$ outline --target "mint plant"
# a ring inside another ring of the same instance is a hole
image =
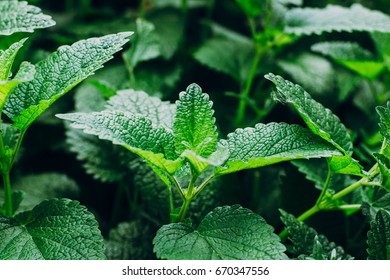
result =
[[[0,259],[104,259],[104,244],[97,222],[92,214],[77,201],[61,198],[53,198],[42,202],[25,211],[17,213],[23,199],[23,192],[12,192],[10,174],[19,153],[25,134],[32,123],[49,107],[58,99],[87,77],[91,75],[106,62],[111,59],[113,54],[119,51],[132,33],[128,32],[115,34],[79,41],[70,46],[63,46],[43,60],[34,65],[27,62],[22,62],[16,75],[12,76],[11,72],[14,60],[18,52],[23,46],[27,38],[15,42],[6,49],[0,51],[0,105],[1,113],[0,126],[0,172],[3,180],[4,198],[4,203],[0,208],[0,237],[1,241],[0,254]],[[29,5],[23,1],[1,1],[0,6],[0,36],[10,35],[16,32],[32,32],[37,28],[44,28],[54,25],[54,21],[49,16],[42,14],[39,8]],[[3,114],[7,116],[10,123],[3,118]]]

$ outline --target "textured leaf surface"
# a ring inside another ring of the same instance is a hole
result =
[[[106,244],[106,254],[109,260],[143,260],[151,258],[152,246],[152,240],[153,238],[150,233],[152,231],[149,225],[146,221],[136,220],[135,221],[120,223],[116,228],[111,230],[109,234],[109,238]]]
[[[17,86],[22,83],[30,81],[34,78],[35,72],[35,67],[31,64],[27,62],[23,62],[20,66],[20,68],[18,72],[12,80],[4,81],[0,81],[0,111],[2,111],[3,107],[5,104],[12,90]]]
[[[131,48],[123,54],[123,56],[128,66],[133,70],[140,62],[150,60],[160,56],[161,53],[160,48],[159,38],[156,32],[153,24],[143,19],[138,18],[136,22],[136,33],[133,38]]]
[[[293,246],[291,252],[295,256],[302,258],[309,257],[315,257],[315,251],[314,245],[318,242],[314,242],[317,240],[321,246],[322,252],[326,257],[326,259],[333,259],[332,254],[335,249],[336,257],[338,259],[352,259],[352,257],[344,252],[343,248],[330,241],[323,235],[319,235],[314,229],[299,221],[292,215],[280,209],[281,215],[281,219],[289,233],[288,238],[292,242]]]
[[[249,210],[236,205],[230,206],[218,207],[208,214],[201,222],[196,230],[184,223],[178,223],[166,225],[159,229],[154,240],[154,249],[158,258],[165,259],[238,259],[244,260],[255,259],[286,259],[284,252],[285,248],[280,242],[279,238],[273,233],[273,228],[265,222],[263,218]]]
[[[342,65],[364,77],[371,79],[375,78],[381,73],[384,68],[384,64],[382,62],[376,61],[372,53],[363,48],[355,42],[343,42],[336,41],[332,42],[324,42],[318,43],[312,46],[312,50],[323,54],[329,56]]]
[[[378,163],[380,169],[381,177],[381,185],[388,191],[390,191],[390,162],[389,158],[382,154],[376,154],[378,153],[374,154],[374,155]]]
[[[38,174],[24,176],[20,178],[13,183],[13,190],[20,191],[26,194],[23,200],[20,205],[19,209],[20,211],[31,210],[42,201],[46,199],[59,198],[64,198],[74,199],[78,198],[79,192],[79,188],[76,182],[65,174],[55,173],[44,173]]]
[[[118,91],[117,95],[113,96],[108,102],[107,109],[111,111],[117,111],[128,112],[146,117],[152,121],[153,126],[157,128],[162,127],[172,131],[173,125],[173,121],[176,111],[176,105],[168,102],[161,101],[159,98],[150,96],[146,92],[142,91],[137,91],[130,89]]]
[[[146,160],[156,166],[171,173],[175,172],[180,167],[180,163],[172,161],[176,158],[174,147],[174,142],[173,135],[163,128],[154,128],[151,121],[144,117],[128,113],[117,111],[101,111],[103,112],[87,113],[61,114],[56,116],[63,119],[73,121],[72,127],[82,129],[85,133],[98,136],[100,139],[109,140],[115,144],[123,146]]]
[[[44,201],[40,204],[30,211],[21,213],[12,219],[4,216],[0,216],[0,237],[2,241],[0,244],[0,259],[23,260],[31,259],[40,260],[46,259],[49,260],[76,260],[99,259],[105,259],[103,239],[98,228],[98,224],[93,215],[83,206],[79,205],[79,202],[65,199],[53,199]]]
[[[80,82],[102,67],[102,64],[111,59],[113,54],[121,49],[124,44],[129,40],[127,38],[133,33],[120,33],[97,38],[93,38],[77,42],[70,46],[62,46],[54,53],[47,58],[36,65],[36,72],[35,77],[32,81],[21,84],[15,88],[9,97],[5,106],[5,112],[14,122],[14,126],[22,130],[27,129],[29,125],[53,103],[59,98]]]
[[[3,50],[0,49],[0,81],[4,81],[8,79],[10,75],[11,68],[15,58],[18,52],[23,45],[23,43],[28,39],[23,39],[13,44],[8,48],[9,49]]]
[[[237,40],[236,37],[230,38],[215,37],[207,41],[195,52],[194,57],[198,62],[214,70],[228,75],[240,82],[245,81],[246,78],[249,72],[254,53],[253,43],[249,40]]]
[[[389,141],[390,141],[390,102],[387,102],[387,106],[380,106],[376,107],[376,110],[378,114],[380,117],[380,121],[379,125],[381,134]]]
[[[368,246],[367,253],[368,251],[368,259],[373,260],[390,260],[390,214],[387,212],[382,210],[377,213],[375,220],[372,221],[370,225],[372,227],[368,233],[368,238],[367,242]]]
[[[26,1],[0,1],[0,35],[9,35],[16,32],[32,32],[36,29],[49,27],[55,25],[55,23],[50,16],[43,14],[39,8],[28,4]]]
[[[186,91],[180,93],[180,99],[177,103],[176,114],[174,122],[174,130],[176,151],[180,154],[187,149],[191,150],[203,157],[207,157],[216,150],[216,148],[218,137],[215,124],[214,111],[212,108],[212,103],[206,93],[202,93],[202,89],[196,84],[192,84],[187,87]]]
[[[369,32],[376,31],[388,33],[390,29],[390,17],[382,13],[382,12],[370,10],[358,4],[354,4],[349,8],[333,5],[329,5],[323,9],[317,8],[298,8],[292,9],[287,13],[286,18],[287,24],[285,28],[285,32],[300,35],[320,34],[324,32],[330,32],[335,31],[340,32],[344,31],[348,32],[357,31],[365,31]]]
[[[302,87],[273,74],[267,74],[265,77],[276,85],[276,92],[274,92],[273,97],[275,100],[283,103],[291,103],[297,111],[313,133],[319,136],[330,143],[344,154],[343,156],[333,156],[330,162],[332,170],[339,173],[362,175],[361,171],[362,167],[351,157],[352,151],[352,143],[349,135],[345,127],[341,122],[339,118],[321,104],[314,100]]]
[[[268,124],[257,124],[254,128],[238,129],[233,133],[229,134],[227,140],[222,140],[221,144],[228,147],[230,154],[225,164],[227,166],[216,169],[216,174],[224,174],[238,171],[244,169],[255,168],[293,159],[303,159],[323,157],[328,157],[339,154],[339,151],[324,141],[319,137],[312,134],[309,130],[297,125],[291,125],[283,123],[272,123]]]

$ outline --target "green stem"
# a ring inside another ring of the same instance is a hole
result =
[[[361,208],[361,204],[349,204],[347,205],[341,205],[336,208],[339,210],[359,210]]]
[[[6,216],[11,217],[13,216],[13,209],[12,194],[10,178],[10,172],[8,171],[9,172],[5,172],[1,175],[3,176],[4,192],[5,199],[4,200],[5,212]]]
[[[210,183],[213,178],[214,180],[214,174],[212,174],[204,180],[195,191],[193,196],[192,199],[194,199],[206,186]]]
[[[335,194],[333,195],[331,199],[327,200],[325,204],[322,205],[322,200],[318,199],[315,205],[306,211],[297,218],[298,221],[304,221],[313,215],[322,210],[346,209],[356,209],[357,205],[349,205],[339,206],[336,208],[332,208],[331,206],[333,203],[349,194],[361,186],[366,184],[379,173],[379,169],[377,163],[368,172],[369,176],[361,179]],[[285,229],[278,236],[283,240],[287,235],[289,230]],[[328,183],[329,185],[328,179],[330,181],[329,171],[328,176],[324,186],[323,190]],[[359,207],[360,209],[360,204]]]
[[[20,134],[18,138],[17,142],[13,151],[11,160],[9,169],[10,168],[11,169],[15,161],[18,154],[23,140],[26,132],[26,130],[22,130],[21,132],[20,130]]]
[[[184,201],[179,212],[176,222],[180,222],[184,221],[187,211],[192,199],[193,199],[196,194],[195,186],[195,182],[197,178],[197,177],[192,169],[191,174],[191,178],[188,187],[184,196]]]
[[[331,178],[333,174],[330,168],[329,162],[327,160],[327,165],[328,169],[327,176],[323,187],[320,195],[316,202],[317,207],[318,205],[319,207],[323,200],[323,199],[327,192],[331,179]]]
[[[259,49],[258,50],[257,48],[255,57],[252,63],[252,65],[247,79],[246,82],[245,88],[241,95],[237,112],[236,119],[235,118],[236,125],[240,125],[243,122],[245,115],[246,108],[248,104],[248,100],[249,96],[253,83],[254,79],[256,75],[259,63],[261,59],[262,55],[263,52]]]
[[[139,6],[138,17],[140,18],[144,18],[145,12],[145,0],[141,0]]]

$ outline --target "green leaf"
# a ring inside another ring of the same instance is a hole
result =
[[[168,102],[161,101],[159,98],[150,96],[146,92],[142,91],[136,91],[132,89],[128,89],[116,92],[118,93],[110,99],[107,104],[107,110],[112,111],[116,111],[129,112],[146,117],[151,120],[154,127],[158,128],[160,127],[169,130],[173,130],[173,123],[174,117],[176,113],[176,105]]]
[[[369,260],[390,260],[390,215],[387,211],[380,210],[377,214],[375,220],[371,221],[370,225],[371,229],[368,233],[368,237],[367,241],[368,247],[367,251]]]
[[[259,15],[265,10],[267,3],[267,1],[263,0],[236,0],[236,1],[244,11],[247,16],[253,17]]]
[[[273,82],[276,86],[276,91],[273,95],[273,99],[282,103],[291,103],[308,126],[311,131],[325,140],[330,143],[344,154],[333,156],[330,161],[330,165],[332,170],[337,173],[349,174],[363,176],[360,164],[351,157],[353,147],[350,137],[345,127],[341,122],[339,118],[321,104],[314,100],[303,88],[288,81],[271,73],[264,76],[269,80]]]
[[[327,60],[319,56],[308,53],[304,53],[288,59],[284,60],[278,60],[278,65],[287,73],[298,83],[303,85],[307,89],[311,92],[315,94],[320,95],[333,89],[332,87],[335,83],[335,75],[334,70],[331,63]]]
[[[0,238],[2,241],[0,244],[0,259],[7,260],[74,260],[105,259],[103,239],[99,230],[97,222],[92,214],[83,206],[79,205],[79,202],[66,199],[53,199],[44,201],[40,204],[30,211],[21,213],[14,218],[10,218],[3,216],[0,217]]]
[[[20,134],[19,131],[9,124],[1,123],[0,130],[1,128],[0,134],[3,139],[4,144],[5,148],[10,150],[14,149],[17,142],[17,140]]]
[[[320,190],[322,190],[327,177],[328,169],[326,160],[322,159],[312,159],[308,161],[306,160],[295,160],[291,162],[295,166],[296,166],[301,173],[305,174],[306,178],[311,181],[315,183],[315,187]],[[355,182],[350,177],[343,174],[333,174],[327,190],[337,191],[341,190]]]
[[[17,54],[20,49],[23,45],[27,38],[25,38],[21,40],[12,44],[7,50],[1,50],[0,48],[0,81],[7,81],[10,75],[12,65]]]
[[[135,156],[127,151],[124,147],[116,145],[107,141],[101,141],[95,136],[86,134],[79,130],[72,128],[68,125],[66,127],[66,141],[69,146],[70,151],[76,153],[77,159],[83,162],[83,166],[88,174],[91,174],[96,179],[106,182],[117,182],[122,180],[129,172],[130,161],[134,160]],[[104,110],[107,102],[99,91],[89,83],[83,83],[77,90],[75,96],[75,103],[76,111],[81,112],[91,112]],[[106,72],[104,70],[98,73]]]
[[[387,139],[387,141],[390,141],[390,101],[388,102],[387,103],[387,107],[385,106],[380,106],[376,107],[376,111],[380,117],[380,122],[379,124],[380,130],[381,135]]]
[[[215,174],[225,174],[235,172],[244,169],[255,168],[295,159],[304,159],[324,157],[340,154],[339,151],[324,141],[319,137],[312,134],[308,129],[295,125],[291,125],[283,123],[272,123],[268,124],[258,124],[253,128],[237,129],[234,133],[230,133],[227,140],[222,140],[220,144],[227,146],[230,154],[224,166],[216,169]]]
[[[230,38],[222,37],[215,37],[205,42],[194,54],[194,58],[200,63],[214,70],[228,75],[235,79],[236,81],[241,82],[245,81],[250,70],[252,60],[254,56],[254,49],[253,44],[248,37],[247,40],[235,39],[233,41],[230,35]]]
[[[384,67],[383,63],[375,60],[373,54],[368,51],[355,42],[344,42],[335,41],[331,42],[322,42],[316,44],[311,47],[312,51],[315,51],[331,57],[333,59],[340,64],[366,78],[371,79],[375,78],[383,71]]]
[[[17,1],[12,0],[8,1],[0,1],[0,35],[8,35],[12,34],[16,32],[32,32],[36,29],[41,28],[46,28],[55,25],[55,23],[50,16],[43,14],[39,8],[28,4],[26,1]]]
[[[177,223],[165,225],[159,229],[156,236],[153,241],[154,245],[154,249],[158,258],[165,259],[239,259],[243,260],[260,259],[286,259],[284,252],[285,248],[280,242],[278,236],[273,233],[273,228],[265,222],[263,218],[249,210],[236,205],[230,206],[218,207],[211,212],[202,220],[197,229],[193,229],[190,225],[183,223]]]
[[[373,40],[376,48],[379,54],[380,54],[388,69],[390,69],[390,34],[388,33],[377,32],[374,32],[370,33],[371,37]]]
[[[148,119],[142,116],[118,111],[101,111],[103,112],[85,113],[61,114],[56,116],[62,119],[73,121],[72,127],[82,129],[85,133],[98,136],[100,139],[109,140],[115,144],[123,146],[132,152],[143,158],[153,165],[171,174],[175,172],[181,165],[181,161],[174,161],[177,157],[175,153],[173,135],[164,128],[154,128],[152,122]]]
[[[76,182],[65,174],[55,173],[43,173],[39,174],[36,174],[24,176],[19,178],[13,183],[13,190],[25,192],[25,197],[20,205],[19,210],[24,211],[31,210],[42,201],[46,199],[59,198],[65,197],[72,199],[78,198],[79,194],[79,188]]]
[[[313,246],[318,242],[314,242],[317,240],[320,244],[322,248],[322,253],[326,256],[325,259],[332,259],[332,255],[334,255],[334,249],[338,259],[352,259],[352,257],[344,252],[343,248],[330,241],[323,235],[319,235],[314,229],[299,221],[292,215],[280,209],[281,215],[281,219],[289,233],[288,236],[289,240],[292,242],[293,246],[291,249],[291,253],[295,256],[302,258],[309,256],[313,258],[315,257],[316,248]]]
[[[18,72],[12,80],[4,81],[0,81],[0,110],[1,112],[12,90],[17,86],[22,83],[27,82],[33,80],[35,73],[35,67],[31,64],[27,62],[23,62],[20,66],[20,68]]]
[[[92,38],[74,43],[72,46],[62,46],[54,53],[47,58],[36,65],[36,72],[35,77],[32,81],[21,84],[14,89],[10,95],[5,106],[5,113],[14,121],[13,125],[22,130],[26,130],[32,122],[48,108],[53,103],[76,85],[102,67],[102,64],[111,59],[113,54],[121,49],[124,44],[129,40],[127,38],[133,33],[119,33],[98,38]]]
[[[380,182],[383,187],[388,191],[390,191],[390,162],[389,158],[382,154],[376,153],[374,153],[374,155],[378,163],[380,170],[381,177]]]
[[[136,22],[136,30],[135,35],[132,40],[132,44],[130,49],[123,53],[123,57],[127,65],[130,69],[132,71],[140,62],[150,60],[160,56],[161,55],[159,38],[156,32],[153,24],[143,19],[138,18]]]
[[[175,52],[176,52],[183,37],[184,29],[185,25],[181,13],[178,11],[170,9],[164,10],[159,10],[157,14],[155,12],[151,20],[155,27],[155,31],[159,38],[160,48],[161,55],[167,60],[171,59]]]
[[[202,93],[202,89],[196,84],[192,84],[187,87],[186,91],[180,93],[180,99],[177,103],[176,114],[173,127],[174,127],[175,146],[177,153],[181,154],[185,150],[190,150],[201,156],[206,158],[215,151],[218,139],[218,135],[216,130],[214,114],[214,110],[212,110],[212,103],[206,93]]]
[[[369,32],[376,31],[388,33],[390,29],[390,17],[379,11],[370,10],[359,4],[353,4],[350,8],[334,5],[329,5],[322,9],[320,8],[299,8],[291,9],[286,15],[286,23],[285,32],[300,35],[320,34],[324,32],[331,32],[335,31],[340,32],[344,31],[348,32],[359,31],[365,31]]]
[[[143,260],[151,258],[152,246],[152,242],[151,229],[149,224],[145,221],[137,220],[132,221],[120,223],[115,229],[110,230],[108,242],[107,240],[106,245],[106,254],[108,259],[113,260]]]
[[[368,217],[369,220],[375,220],[376,215],[380,211],[386,211],[390,214],[390,193],[385,188],[377,187],[369,187],[371,188],[360,189],[360,193],[361,201],[359,202],[363,202],[361,209],[363,214]]]
[[[157,8],[173,7],[176,8],[182,8],[183,4],[183,1],[181,0],[150,0],[149,2],[151,3],[152,7]],[[208,0],[187,0],[186,3],[187,1],[188,8],[197,8],[205,6],[207,6],[208,2]]]

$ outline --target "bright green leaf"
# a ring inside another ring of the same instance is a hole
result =
[[[390,17],[379,11],[370,10],[359,4],[353,4],[350,8],[334,5],[329,5],[324,8],[296,8],[289,11],[286,16],[286,23],[285,32],[300,35],[320,34],[324,32],[331,32],[335,31],[340,32],[344,31],[348,32],[359,31],[365,31],[369,32],[376,31],[387,33],[390,31]]]
[[[304,159],[324,157],[340,154],[340,152],[317,136],[312,134],[308,129],[295,125],[291,125],[283,123],[271,123],[269,124],[257,124],[254,128],[238,129],[233,133],[229,134],[227,140],[222,140],[221,144],[228,147],[230,154],[224,166],[217,169],[215,174],[225,174],[235,172],[244,169],[255,168],[295,159]]]
[[[341,151],[344,155],[339,155],[333,156],[330,160],[330,166],[333,171],[338,173],[358,175],[362,176],[361,167],[359,163],[351,157],[352,151],[352,143],[349,135],[345,127],[341,122],[339,118],[321,104],[316,101],[300,86],[293,83],[271,73],[264,76],[269,80],[273,82],[276,86],[276,92],[274,92],[273,97],[276,101],[283,103],[291,103],[297,111],[313,133],[319,136],[330,143],[335,147]]]
[[[381,210],[377,213],[375,220],[371,221],[370,226],[372,227],[368,233],[368,237],[367,241],[368,247],[367,251],[369,260],[390,260],[390,214],[385,211]]]
[[[388,69],[390,69],[390,34],[388,33],[377,32],[374,32],[370,33],[371,37],[373,40],[377,50],[379,54],[380,54]]]
[[[202,93],[202,89],[196,84],[192,84],[187,87],[186,91],[180,93],[180,99],[177,103],[176,114],[174,122],[174,134],[176,151],[180,154],[187,149],[192,151],[201,156],[206,158],[215,151],[218,139],[215,123],[215,118],[213,117],[214,111],[212,108],[212,103],[206,93]]]
[[[191,226],[184,223],[177,223],[166,225],[159,229],[156,236],[153,241],[154,245],[154,249],[158,258],[165,259],[238,259],[242,260],[261,259],[286,259],[285,248],[280,242],[279,238],[273,232],[273,228],[265,222],[263,218],[249,210],[236,205],[230,206],[218,207],[211,212],[202,220],[197,229],[193,229]]]
[[[181,165],[181,161],[174,161],[177,157],[175,153],[173,135],[163,128],[154,128],[152,122],[148,119],[142,116],[132,114],[118,111],[102,111],[104,112],[86,113],[62,114],[56,116],[63,119],[73,121],[72,127],[82,129],[85,133],[95,135],[102,139],[109,140],[115,144],[123,146],[132,152],[143,158],[153,165],[169,173],[174,173]]]
[[[32,32],[36,29],[41,28],[46,28],[55,25],[55,23],[50,16],[43,14],[39,8],[28,4],[26,1],[17,1],[12,0],[8,1],[0,1],[0,35],[8,35],[12,34],[16,32]]]
[[[132,44],[130,49],[123,53],[123,57],[131,72],[140,62],[153,59],[161,55],[159,38],[156,32],[153,24],[143,19],[138,18],[136,22],[136,30],[135,35],[132,40],[131,39]]]
[[[2,111],[3,107],[5,104],[12,90],[17,86],[22,83],[30,81],[34,78],[35,72],[35,67],[31,64],[27,62],[23,62],[20,66],[20,68],[18,72],[12,80],[4,81],[0,81],[0,111]]]
[[[374,79],[383,71],[384,67],[383,63],[375,60],[373,54],[368,51],[355,42],[343,42],[335,41],[333,42],[324,42],[318,43],[312,46],[312,50],[323,54],[329,56],[337,62],[349,69],[368,79]]]
[[[74,43],[72,46],[62,46],[54,53],[47,58],[36,65],[36,72],[35,77],[32,81],[21,84],[14,89],[10,95],[5,106],[5,112],[14,122],[14,126],[22,130],[26,130],[32,122],[48,108],[53,103],[76,85],[102,67],[102,64],[111,59],[113,54],[121,49],[124,44],[129,40],[127,38],[133,33],[120,33],[97,38],[92,38]]]
[[[7,260],[74,260],[105,259],[103,239],[94,216],[83,206],[79,205],[79,202],[66,199],[53,199],[44,201],[40,204],[30,211],[21,213],[14,218],[10,218],[3,216],[0,217],[0,238],[2,241],[0,244],[0,259]]]
[[[174,117],[176,113],[176,105],[171,103],[162,101],[158,97],[153,97],[149,95],[143,91],[136,91],[132,89],[127,89],[116,92],[118,93],[110,99],[107,104],[107,110],[113,111],[117,111],[128,112],[146,117],[152,121],[153,126],[157,128],[162,127],[169,130],[172,130]]]
[[[1,50],[0,48],[0,81],[5,81],[9,78],[12,65],[17,54],[20,49],[23,45],[27,38],[25,38],[13,44],[6,50]]]

